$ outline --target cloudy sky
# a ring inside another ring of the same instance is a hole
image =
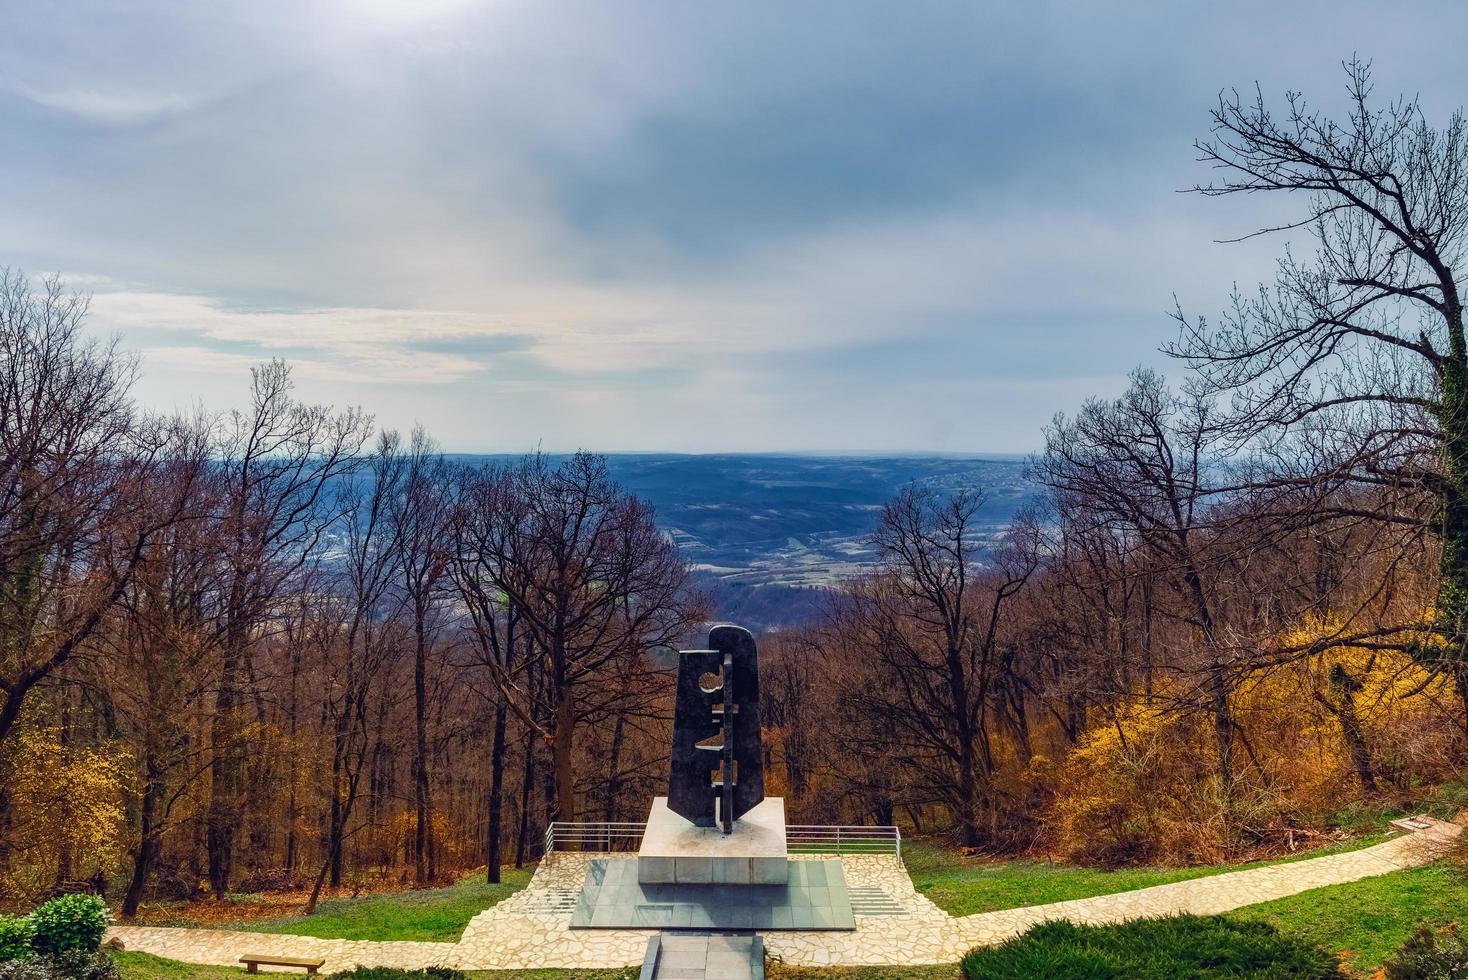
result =
[[[1216,246],[1284,202],[1213,202],[1175,191],[1207,177],[1190,150],[1220,87],[1298,88],[1334,107],[1344,87],[1339,62],[1356,51],[1374,60],[1382,93],[1417,92],[1438,119],[1468,98],[1468,4],[1312,2],[944,3],[469,0],[10,1],[0,33],[0,264],[56,273],[93,294],[92,327],[143,354],[141,396],[149,405],[228,408],[244,397],[250,365],[276,355],[293,362],[301,394],[313,401],[362,404],[390,427],[422,422],[450,449],[1030,451],[1050,414],[1116,388],[1132,365],[1159,362],[1174,293],[1190,312],[1215,310],[1232,284],[1264,276],[1276,245]]]

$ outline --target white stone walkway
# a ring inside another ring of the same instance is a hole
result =
[[[878,888],[904,907],[905,915],[857,915],[857,929],[849,932],[764,932],[767,955],[797,965],[898,965],[957,962],[970,948],[1007,939],[1042,921],[1061,918],[1096,924],[1177,913],[1213,914],[1310,890],[1425,864],[1441,856],[1463,829],[1457,824],[1428,820],[1426,828],[1360,850],[1079,900],[953,918],[916,892],[901,862],[892,856],[848,856],[841,858],[850,888]],[[605,855],[560,852],[542,863],[529,886],[472,919],[458,943],[349,941],[219,930],[117,926],[108,931],[127,948],[186,962],[236,965],[243,952],[324,958],[327,972],[362,965],[413,967],[441,965],[473,970],[555,967],[580,968],[637,966],[653,930],[569,930],[569,912],[552,910],[578,891],[590,861]]]

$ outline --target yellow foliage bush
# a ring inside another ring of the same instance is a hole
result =
[[[120,749],[104,750],[62,744],[55,729],[36,728],[21,732],[3,763],[13,821],[8,834],[10,865],[0,886],[10,900],[26,900],[41,894],[62,878],[73,879],[111,870],[122,854],[129,767],[127,754]]]
[[[1332,648],[1313,656],[1249,674],[1232,692],[1234,784],[1230,800],[1223,792],[1212,716],[1204,711],[1178,711],[1180,692],[1163,689],[1118,707],[1110,718],[1091,727],[1061,765],[1050,814],[1053,844],[1068,859],[1110,864],[1215,862],[1280,850],[1311,834],[1330,830],[1338,814],[1369,796],[1348,747],[1340,711],[1345,704],[1356,718],[1380,796],[1411,796],[1405,773],[1420,782],[1451,778],[1445,759],[1456,730],[1450,711],[1450,691],[1404,654]]]

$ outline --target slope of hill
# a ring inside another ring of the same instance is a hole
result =
[[[869,540],[882,504],[911,481],[942,488],[972,487],[982,489],[986,499],[979,513],[981,534],[1000,534],[1033,491],[1023,478],[1023,460],[1017,457],[827,456],[752,454],[610,454],[607,459],[612,473],[626,488],[654,504],[660,524],[668,530],[713,596],[720,616],[762,628],[786,624],[808,616],[818,608],[822,590],[870,568],[876,556]]]

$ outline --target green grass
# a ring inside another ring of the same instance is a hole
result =
[[[1360,848],[1386,840],[1387,834],[1377,834],[1280,859],[1241,864],[1171,868],[1148,867],[1107,870],[1055,864],[1036,860],[994,860],[982,858],[965,858],[952,851],[924,841],[903,841],[903,858],[916,889],[941,908],[955,916],[1099,896],[1256,867],[1301,860]]]
[[[248,976],[243,969],[182,963],[139,952],[122,952],[113,954],[125,980],[233,980]],[[479,971],[466,974],[473,980],[635,980],[639,972],[635,969],[589,970],[538,969],[519,971]],[[272,974],[272,976],[283,976],[288,974]]]
[[[1183,916],[1135,921],[1104,927],[1045,922],[1006,942],[970,952],[961,965],[967,980],[1018,980],[1035,976],[1058,980],[1167,980],[1210,977],[1267,978],[1307,978],[1319,980],[1338,976],[1336,960],[1330,953],[1297,937],[1285,936],[1263,922],[1235,922],[1220,917]]]
[[[1282,933],[1302,938],[1343,954],[1347,965],[1354,970],[1369,974],[1421,924],[1438,927],[1460,920],[1468,910],[1468,878],[1450,864],[1441,863],[1309,891],[1228,913],[1229,918],[1241,921],[1264,921],[1277,927]]]
[[[808,968],[804,967],[786,967],[772,961],[767,967],[769,980],[962,980],[958,966]],[[113,954],[120,967],[124,980],[233,980],[247,976],[242,969],[187,964],[137,952]],[[638,968],[616,970],[583,970],[541,969],[517,971],[480,971],[467,974],[473,980],[637,980]]]
[[[534,869],[507,869],[502,872],[502,882],[491,886],[480,877],[466,879],[444,888],[389,893],[320,902],[315,915],[240,922],[238,928],[251,931],[300,935],[329,939],[439,941],[456,942],[467,923],[480,912],[525,887]]]
[[[121,952],[112,954],[124,980],[224,980],[247,975],[240,969],[183,963],[140,952]]]
[[[766,973],[768,980],[962,980],[962,974],[957,964],[912,966],[816,967],[785,966],[773,960],[767,960]]]

